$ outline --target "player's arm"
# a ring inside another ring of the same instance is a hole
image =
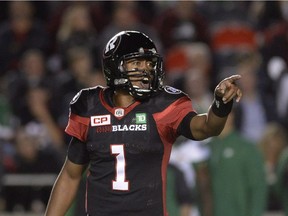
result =
[[[45,216],[64,216],[70,206],[76,195],[78,187],[82,177],[83,172],[87,166],[83,165],[76,164],[67,159],[66,160],[60,173],[53,187],[52,191],[47,207],[45,214]]]
[[[228,116],[232,108],[233,104],[233,99],[236,98],[236,102],[240,101],[242,94],[241,90],[238,87],[235,82],[242,77],[239,75],[233,75],[223,80],[216,86],[215,91],[215,99],[213,103],[210,107],[207,113],[203,114],[199,114],[193,117],[190,123],[190,127],[193,137],[197,140],[202,140],[212,136],[216,136],[220,134],[224,127]]]

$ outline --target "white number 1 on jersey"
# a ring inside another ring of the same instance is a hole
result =
[[[116,166],[115,164],[116,169],[116,173],[115,180],[113,180],[112,185],[113,190],[123,190],[121,191],[128,190],[129,188],[129,181],[126,181],[126,177],[125,168],[126,164],[124,150],[124,145],[122,144],[114,144],[112,145],[111,146],[111,154],[115,155],[116,159]]]

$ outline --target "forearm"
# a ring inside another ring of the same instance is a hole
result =
[[[214,113],[212,108],[211,107],[208,111],[206,125],[206,132],[208,136],[208,137],[213,136],[218,136],[222,131],[225,125],[228,115],[226,116],[220,117]]]
[[[209,109],[208,113],[198,115],[193,118],[190,123],[190,128],[194,138],[197,140],[203,140],[213,136],[217,136],[220,134],[224,127],[227,119],[227,117],[220,118],[213,113],[211,109]]]
[[[222,131],[225,125],[228,116],[231,110],[233,104],[229,104],[230,108],[221,113],[221,111],[216,110],[216,106],[215,101],[214,102],[209,109],[207,113],[198,115],[193,118],[192,119],[190,123],[190,128],[194,138],[197,140],[201,140],[214,136],[218,136]],[[228,105],[223,105],[226,106]]]

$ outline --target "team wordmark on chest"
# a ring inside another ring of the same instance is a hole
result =
[[[92,116],[90,117],[91,127],[96,127],[96,132],[99,133],[105,133],[121,131],[146,131],[147,129],[147,120],[146,113],[136,113],[134,120],[133,118],[131,124],[112,124],[111,115],[104,115]]]

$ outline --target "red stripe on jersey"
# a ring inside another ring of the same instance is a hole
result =
[[[66,133],[84,142],[85,142],[87,136],[90,120],[88,117],[82,117],[75,114],[71,113],[69,117],[68,125],[67,126],[65,130]]]
[[[177,137],[177,128],[185,116],[190,112],[194,112],[191,101],[188,97],[182,97],[173,103],[169,106],[163,111],[159,113],[155,113],[153,116],[157,125],[157,129],[159,133],[161,139],[164,145],[164,153],[161,168],[163,186],[162,191],[163,189],[163,206],[164,216],[168,216],[166,209],[166,197],[167,167],[169,162],[172,145],[175,141]]]
[[[166,206],[166,193],[167,175],[167,168],[169,161],[172,147],[173,146],[168,144],[170,143],[167,143],[163,142],[164,146],[164,155],[163,157],[161,169],[162,179],[163,185],[162,183],[163,199],[163,208],[164,216],[168,216],[168,214]]]

